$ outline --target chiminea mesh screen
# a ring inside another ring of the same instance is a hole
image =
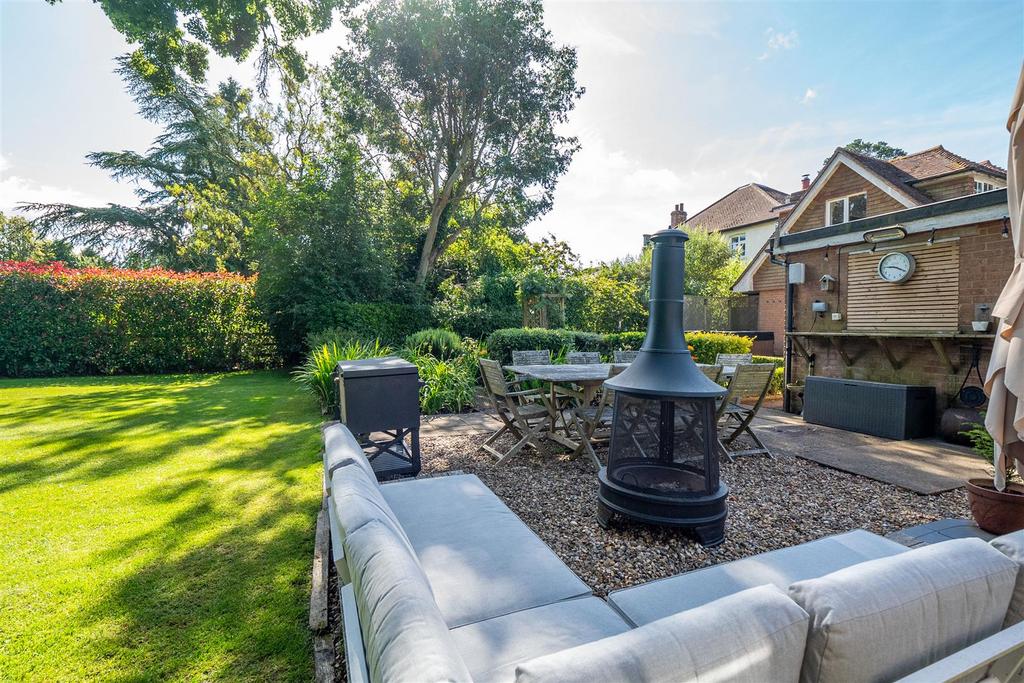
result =
[[[713,419],[714,399],[694,398],[651,398],[631,395],[618,391],[615,397],[615,416],[608,458],[607,475],[610,480],[635,490],[664,495],[702,495],[712,492],[718,485],[717,459],[712,451],[715,438]]]

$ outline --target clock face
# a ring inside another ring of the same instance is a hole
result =
[[[909,279],[913,273],[915,268],[915,261],[912,255],[902,252],[890,252],[882,257],[879,261],[877,271],[880,278],[888,282],[895,283],[903,282]]]

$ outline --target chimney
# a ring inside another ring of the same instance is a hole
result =
[[[674,208],[670,215],[670,226],[673,228],[677,227],[685,223],[687,219],[687,214],[684,208],[684,204],[679,202]]]
[[[807,190],[810,185],[810,181],[809,174],[804,174],[801,179],[801,190]]]

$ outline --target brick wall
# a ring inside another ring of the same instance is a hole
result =
[[[942,341],[943,347],[950,358],[959,362],[959,369],[952,373],[934,349],[929,340],[893,339],[887,342],[900,368],[893,368],[876,341],[871,339],[843,337],[841,341],[843,350],[853,362],[848,368],[839,353],[826,338],[817,338],[804,346],[815,356],[814,371],[816,375],[896,383],[932,385],[936,388],[939,411],[947,407],[950,398],[959,388],[971,359],[971,341]],[[1013,266],[1012,241],[1001,237],[1002,221],[937,231],[936,240],[959,236],[959,323],[962,332],[970,332],[976,303],[994,304]],[[795,328],[799,331],[843,331],[846,324],[844,307],[848,254],[831,248],[829,261],[824,261],[824,249],[792,254],[791,260],[806,263],[807,283],[796,287],[794,294]],[[825,272],[840,277],[840,288],[831,292],[819,291],[818,279]],[[794,350],[794,379],[801,382],[808,372],[806,360]],[[830,311],[819,319],[810,311],[814,299],[829,302]],[[982,350],[981,372],[984,377],[992,344],[989,339],[978,343]],[[907,246],[920,245],[928,235],[917,235],[907,240]],[[844,321],[831,321],[832,311],[843,312]],[[765,307],[768,296],[761,292],[761,306]],[[977,384],[977,378],[972,376],[972,382]]]
[[[985,304],[994,305],[1013,266],[1013,251],[1012,240],[1001,236],[1003,226],[1001,220],[978,226],[977,235],[960,239],[960,307],[959,318],[962,324],[969,326],[970,321],[974,319],[975,304]]]
[[[773,332],[775,337],[773,342],[758,343],[758,346],[767,347],[767,355],[780,355],[784,354],[785,332],[785,313],[786,287],[760,291],[759,296],[758,319],[758,330]]]
[[[917,186],[920,190],[937,201],[941,201],[964,196],[974,194],[975,190],[974,185],[974,179],[972,175],[956,176],[935,181],[933,183],[921,184]]]

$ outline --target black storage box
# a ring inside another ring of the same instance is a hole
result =
[[[419,432],[419,380],[416,366],[398,357],[379,358],[338,362],[335,373],[338,401],[336,416],[359,439],[379,479],[403,475],[417,475],[420,469]]]
[[[936,396],[935,387],[897,384],[812,376],[808,376],[805,383],[803,401],[803,416],[806,422],[898,440],[919,438],[931,436],[934,430]]]

